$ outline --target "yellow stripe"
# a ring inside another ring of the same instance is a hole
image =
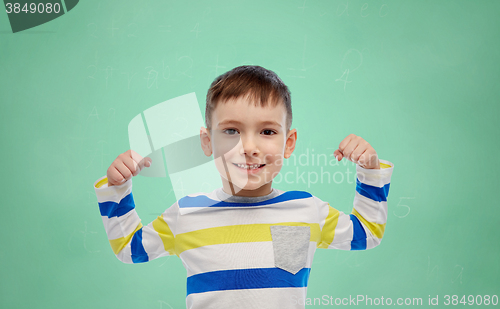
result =
[[[335,234],[335,229],[338,223],[339,211],[332,207],[328,204],[329,208],[329,213],[326,219],[325,218],[325,223],[321,232],[321,241],[318,243],[317,248],[328,248],[329,246],[332,242],[334,238]]]
[[[170,254],[170,255],[174,255],[174,250],[175,238],[168,225],[161,216],[157,216],[159,217],[153,221],[152,224],[154,229],[158,234],[162,241],[164,246],[164,250]]]
[[[139,223],[139,224],[135,230],[127,236],[111,240],[109,240],[110,244],[115,255],[119,253],[130,241],[134,234],[141,228],[142,228],[142,223]]]
[[[210,245],[236,243],[272,241],[270,226],[278,225],[289,226],[310,226],[310,241],[318,242],[320,239],[320,231],[319,224],[315,223],[285,222],[284,223],[262,224],[235,225],[210,228],[188,232],[176,235],[176,243],[175,250],[178,255],[187,250]]]
[[[379,161],[380,167],[381,168],[390,168],[391,166],[387,164],[380,162]]]
[[[109,182],[108,181],[107,177],[105,177],[96,184],[96,188],[99,188],[105,184]]]
[[[380,224],[369,222],[364,218],[354,209],[353,208],[352,214],[354,214],[371,232],[374,235],[378,238],[381,239],[383,236],[386,224]]]

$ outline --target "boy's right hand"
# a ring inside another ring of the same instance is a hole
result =
[[[121,185],[126,181],[139,174],[141,170],[145,167],[150,167],[152,163],[152,159],[148,157],[144,158],[132,150],[128,150],[117,157],[110,166],[107,171],[108,186]]]

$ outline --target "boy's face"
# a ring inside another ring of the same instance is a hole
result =
[[[269,194],[271,190],[272,179],[278,174],[281,169],[284,158],[289,158],[294,149],[297,137],[295,128],[286,133],[286,110],[282,103],[274,107],[268,106],[264,107],[256,106],[245,97],[241,97],[237,99],[231,99],[224,103],[219,103],[212,113],[212,129],[209,133],[206,128],[202,128],[200,134],[203,149],[206,156],[214,155],[215,163],[218,170],[222,177],[224,191],[229,194],[243,196],[261,196]],[[260,167],[254,169],[256,165]]]

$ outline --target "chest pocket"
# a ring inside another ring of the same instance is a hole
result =
[[[271,231],[274,256],[275,267],[285,270],[295,275],[299,271],[306,266],[309,248],[310,236],[310,226],[285,226],[277,225],[275,226],[270,226]]]

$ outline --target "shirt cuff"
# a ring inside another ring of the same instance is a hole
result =
[[[370,185],[378,187],[382,187],[389,183],[391,178],[394,167],[393,163],[388,161],[378,159],[381,165],[381,169],[366,169],[356,164],[357,179],[361,182]],[[382,169],[382,164],[385,166]]]
[[[132,179],[126,181],[120,185],[116,185],[109,187],[108,182],[107,176],[103,176],[97,180],[94,184],[94,189],[96,193],[97,197],[99,203],[108,202],[110,201],[118,203],[126,196],[131,193],[132,185]]]

